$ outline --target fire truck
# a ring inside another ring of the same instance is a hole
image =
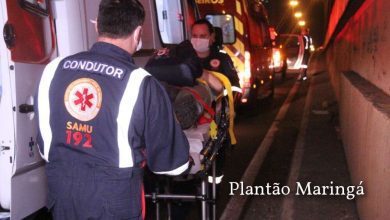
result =
[[[47,185],[44,168],[45,163],[41,158],[36,146],[37,122],[34,116],[33,101],[41,75],[46,64],[58,56],[66,56],[89,49],[97,39],[95,24],[100,0],[0,0],[0,24],[4,38],[0,40],[0,183],[0,218],[22,219],[28,216],[33,216],[46,205],[46,197]],[[190,25],[198,18],[195,0],[140,0],[147,12],[143,29],[143,49],[134,54],[136,65],[143,66],[155,50],[171,44],[177,44],[190,37]]]
[[[273,95],[274,86],[273,81],[274,80],[273,55],[272,43],[269,30],[269,24],[267,11],[263,4],[258,0],[196,0],[201,17],[206,18],[214,26],[222,29],[223,42],[224,46],[223,49],[232,59],[238,73],[242,90],[242,95],[239,102],[246,105],[255,103],[256,100]]]

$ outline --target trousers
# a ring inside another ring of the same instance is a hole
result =
[[[142,179],[143,173],[142,169],[138,168],[120,168],[106,167],[89,164],[76,164],[78,163],[69,164],[47,163],[46,170],[48,181],[48,202],[47,207],[50,211],[54,220],[66,220],[75,219],[73,220],[122,219],[141,220],[143,217],[144,204]]]

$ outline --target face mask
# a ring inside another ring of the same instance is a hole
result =
[[[142,38],[141,38],[137,46],[136,51],[139,51],[142,47]]]
[[[191,42],[194,48],[197,52],[205,52],[209,50],[209,39],[199,38],[191,38]]]

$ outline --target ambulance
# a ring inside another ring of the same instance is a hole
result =
[[[196,0],[200,12],[200,16],[206,18],[214,26],[222,29],[223,49],[232,59],[239,76],[242,95],[239,102],[244,105],[254,104],[259,99],[272,96],[274,88],[274,71],[272,61],[273,53],[271,37],[270,38],[268,15],[266,9],[260,0]]]
[[[45,163],[41,158],[36,146],[37,122],[34,115],[33,100],[43,70],[46,64],[58,56],[66,56],[89,49],[97,39],[95,24],[100,0],[0,0],[0,24],[4,38],[0,40],[0,207],[0,219],[44,219],[36,216],[46,206],[46,198],[47,184],[44,167]],[[135,54],[135,61],[139,66],[143,66],[155,50],[169,45],[178,43],[190,37],[190,24],[200,17],[194,0],[140,0],[146,11],[146,16],[142,35],[143,49]]]

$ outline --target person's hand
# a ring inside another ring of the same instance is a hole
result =
[[[224,89],[222,84],[219,80],[219,79],[214,76],[208,71],[204,69],[202,74],[201,79],[205,80],[210,88],[215,92],[217,93],[221,93],[223,90]]]
[[[189,164],[188,168],[180,175],[186,175],[190,173],[191,169],[195,164],[195,163],[192,157],[190,155],[189,158]]]
[[[191,167],[195,165],[194,159],[190,156],[189,157],[189,169],[191,169]]]

